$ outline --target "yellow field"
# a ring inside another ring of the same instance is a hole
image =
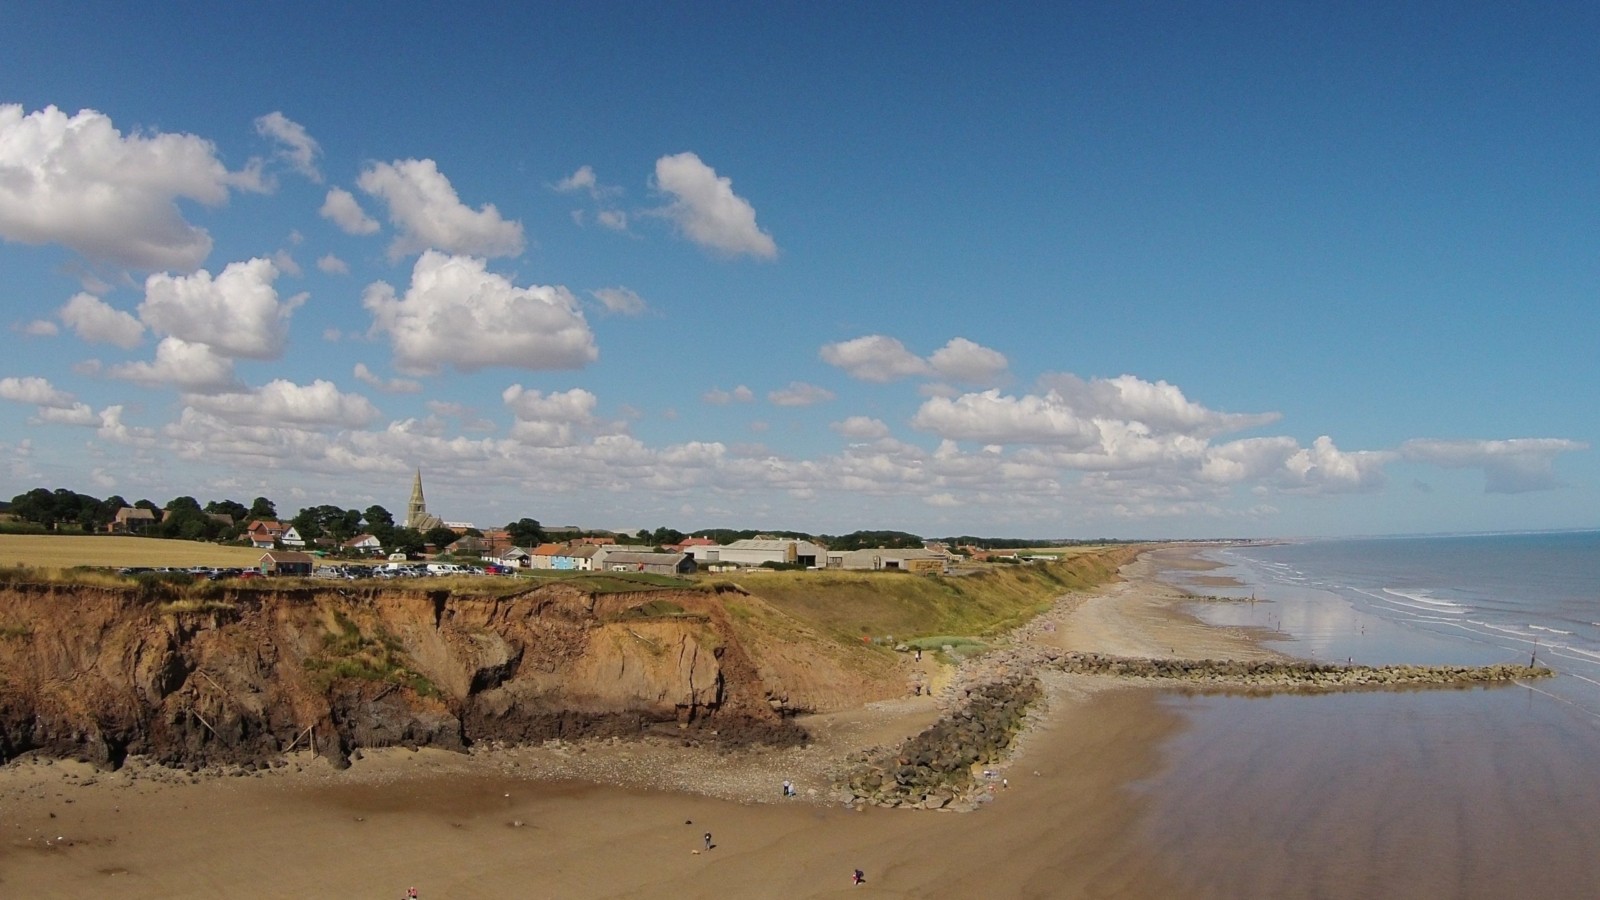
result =
[[[264,551],[248,547],[226,546],[197,542],[121,536],[43,535],[18,535],[0,534],[0,566],[22,565],[45,568],[65,568],[74,566],[145,567],[165,566],[176,567],[199,566],[254,567]]]

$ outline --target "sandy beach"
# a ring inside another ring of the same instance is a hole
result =
[[[913,897],[1169,897],[1172,892],[1136,823],[1149,798],[1134,787],[1160,772],[1159,748],[1183,722],[1152,690],[1099,679],[1051,674],[1046,707],[992,781],[992,799],[971,813],[847,808],[828,790],[850,750],[896,744],[939,714],[935,699],[918,696],[806,720],[815,740],[803,749],[730,753],[655,744],[624,743],[476,749],[470,754],[395,749],[366,754],[345,772],[302,754],[269,771],[202,775],[132,766],[107,774],[73,763],[22,760],[0,770],[0,895],[22,897],[402,896],[413,885],[422,897],[813,897],[841,893]],[[1152,578],[1157,565],[1181,565],[1181,551],[1159,550],[1124,568],[1124,580],[1091,595],[1071,595],[1013,639],[1130,656],[1245,657],[1266,655],[1249,630],[1207,626],[1178,609],[1182,594]],[[782,799],[782,780],[795,781],[801,796]],[[868,884],[849,884],[858,867]]]

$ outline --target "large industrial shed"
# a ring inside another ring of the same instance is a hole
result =
[[[795,539],[744,539],[725,545],[687,546],[686,551],[699,563],[709,565],[759,566],[765,563],[791,564],[812,567],[821,567],[826,549],[810,541]]]
[[[614,551],[605,555],[602,566],[605,571],[634,571],[668,575],[693,573],[697,567],[693,558],[684,553],[664,553],[621,551]]]

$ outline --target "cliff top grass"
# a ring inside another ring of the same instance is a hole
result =
[[[743,573],[730,579],[781,612],[843,642],[856,643],[893,637],[897,643],[935,636],[983,637],[1006,631],[1043,612],[1060,595],[1089,588],[1114,580],[1117,569],[1141,548],[1121,545],[1083,549],[1053,562],[995,566],[973,574],[957,576],[930,576],[900,572],[792,571]]]

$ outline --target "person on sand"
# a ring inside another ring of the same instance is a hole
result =
[[[865,883],[866,881],[863,870],[858,868],[853,871],[852,882],[853,885],[860,885]]]
[[[712,835],[709,831],[704,834],[704,846],[707,851],[713,848]]]

